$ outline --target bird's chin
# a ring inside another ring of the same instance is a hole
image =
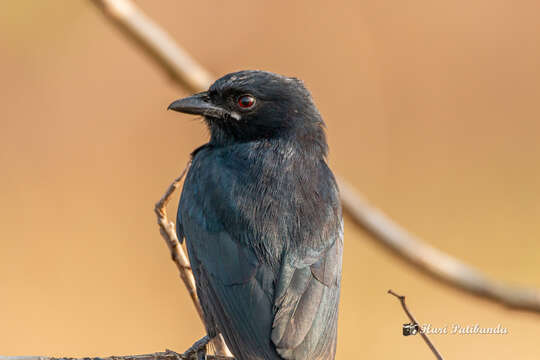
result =
[[[216,124],[220,122],[223,122],[223,120],[218,117],[210,116],[207,115],[203,116],[204,120],[209,123]]]
[[[202,116],[202,118],[206,124],[212,134],[215,131],[212,129],[219,129],[223,128],[224,124],[223,120],[217,117],[207,116]]]

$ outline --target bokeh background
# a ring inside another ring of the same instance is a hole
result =
[[[240,69],[263,69],[303,78],[327,122],[333,169],[403,226],[438,248],[468,262],[495,278],[540,289],[540,34],[538,1],[474,0],[470,1],[392,0],[333,2],[308,0],[285,2],[142,0],[137,3],[216,76]],[[190,151],[207,140],[207,132],[197,119],[164,110],[171,101],[186,95],[87,1],[47,1],[21,0],[0,3],[0,194],[0,355],[50,355],[79,356],[146,353],[171,348],[182,352],[204,332],[157,229],[152,206],[186,163]],[[422,274],[388,253],[347,218],[338,359],[365,358],[390,359],[410,357],[430,360],[432,356],[419,337],[402,337],[401,325],[407,321],[397,301],[385,293],[389,287],[408,296],[408,304],[420,322],[440,327],[453,324],[507,327],[508,335],[457,335],[433,336],[434,343],[447,358],[539,359],[540,315],[509,310],[449,288]],[[177,195],[169,209],[174,214]]]

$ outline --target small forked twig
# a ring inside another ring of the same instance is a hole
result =
[[[166,207],[174,191],[179,187],[180,183],[187,172],[191,164],[191,159],[187,164],[185,168],[177,178],[173,181],[159,201],[155,205],[154,210],[156,214],[160,232],[170,251],[172,260],[176,265],[179,271],[180,276],[184,283],[189,293],[197,312],[202,320],[203,316],[202,310],[197,295],[195,282],[189,261],[181,245],[177,236],[174,222],[168,219]]]
[[[180,276],[183,281],[201,320],[204,324],[203,312],[197,294],[195,281],[189,261],[183,248],[178,239],[174,222],[169,220],[166,208],[174,191],[179,187],[182,180],[191,166],[191,159],[179,176],[173,181],[159,201],[155,205],[154,210],[156,214],[160,232],[170,251],[172,260],[177,266]],[[220,333],[214,339],[210,339],[218,355],[223,355],[230,358],[232,354],[227,347]]]
[[[420,326],[412,314],[409,310],[405,302],[405,296],[402,296],[397,294],[390,289],[388,293],[394,296],[399,299],[402,307],[404,311],[409,319],[413,324],[414,325]],[[442,360],[443,360],[443,358],[430,340],[428,336],[423,331],[419,330],[419,332],[425,342],[431,350],[437,359]]]

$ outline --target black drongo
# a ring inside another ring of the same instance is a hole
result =
[[[210,131],[210,141],[192,153],[193,160],[184,184],[177,216],[178,239],[185,238],[203,312],[206,329],[211,338],[220,333],[238,360],[272,359],[335,359],[338,309],[341,278],[343,240],[343,223],[338,191],[334,177],[326,162],[327,148],[323,121],[309,93],[299,80],[264,71],[241,71],[221,77],[207,91],[173,102],[168,108],[184,113],[202,115]]]

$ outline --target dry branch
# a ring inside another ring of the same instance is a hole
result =
[[[182,354],[179,354],[173,351],[167,350],[168,351],[149,354],[120,356],[96,357],[72,358],[66,357],[56,357],[34,356],[0,356],[0,360],[191,360]],[[234,360],[229,357],[216,355],[207,355],[207,360]]]
[[[163,196],[155,205],[154,210],[156,214],[160,232],[170,251],[172,260],[176,265],[179,271],[180,276],[184,283],[187,289],[200,318],[203,320],[203,313],[197,295],[195,282],[189,261],[181,245],[177,236],[174,222],[168,219],[166,208],[172,194],[178,188],[181,181],[191,165],[191,160],[180,175],[173,182],[168,188]]]
[[[202,88],[206,89],[212,83],[212,76],[169,36],[160,26],[156,24],[148,17],[130,0],[89,0],[103,11],[101,12],[130,39],[143,48],[144,52],[150,55],[153,60],[176,81],[182,86],[193,92],[198,92]]]

